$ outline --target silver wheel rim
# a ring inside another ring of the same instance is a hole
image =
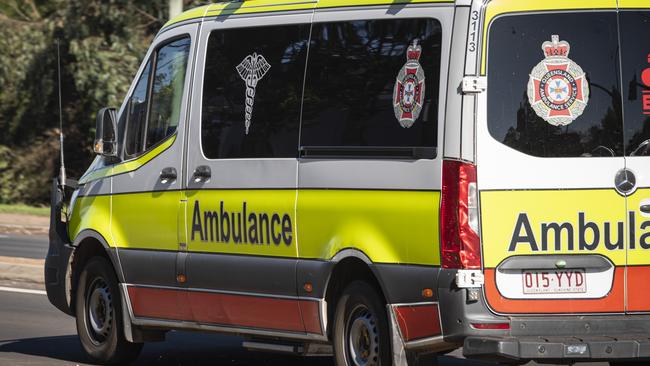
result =
[[[89,330],[91,340],[96,344],[102,344],[109,336],[113,318],[113,312],[112,297],[107,283],[101,278],[96,278],[88,288],[86,300],[88,325],[90,325]]]
[[[348,354],[353,364],[359,366],[368,366],[379,365],[379,335],[376,317],[371,313],[367,307],[359,305],[352,311],[348,321],[348,342]]]

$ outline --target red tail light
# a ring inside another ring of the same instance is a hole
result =
[[[478,195],[476,187],[476,167],[470,164],[452,160],[443,160],[441,208],[440,213],[441,247],[441,264],[443,268],[460,269],[481,269],[480,241],[478,233]]]

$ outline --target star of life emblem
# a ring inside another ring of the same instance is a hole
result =
[[[544,42],[542,46],[545,55],[545,59],[535,66],[531,72],[527,88],[527,93],[529,101],[536,114],[550,124],[556,126],[565,126],[571,123],[583,113],[589,101],[589,86],[584,72],[581,67],[569,58],[570,46],[568,42],[559,40],[559,35],[553,35],[551,41]]]
[[[425,75],[419,61],[423,49],[418,44],[418,40],[415,40],[412,45],[408,47],[406,55],[407,61],[400,71],[396,79],[393,95],[393,103],[395,116],[403,128],[410,128],[417,119],[421,113],[425,94]]]
[[[245,133],[248,134],[251,124],[256,88],[258,83],[266,74],[270,70],[271,66],[263,56],[256,53],[246,56],[244,60],[236,67],[236,69],[241,78],[245,81],[246,85],[245,116]]]

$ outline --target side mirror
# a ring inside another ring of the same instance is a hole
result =
[[[115,108],[103,108],[97,113],[96,124],[96,135],[94,143],[94,152],[97,154],[108,157],[118,157],[117,140],[117,121]]]

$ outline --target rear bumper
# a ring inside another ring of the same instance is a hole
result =
[[[464,357],[489,361],[522,361],[535,360],[545,362],[567,363],[573,361],[610,360],[627,361],[650,360],[650,315],[634,314],[588,315],[563,316],[550,314],[537,316],[504,316],[494,314],[487,306],[483,291],[479,291],[477,299],[470,301],[468,295],[468,290],[457,288],[454,283],[455,271],[444,270],[440,273],[439,294],[441,322],[445,342],[463,348]],[[492,323],[509,323],[509,329],[478,329],[474,324],[489,324]]]
[[[465,339],[463,353],[465,357],[493,361],[497,361],[506,359],[513,360],[534,360],[548,362],[556,360],[564,362],[568,361],[629,360],[650,360],[650,339],[648,335],[607,336],[598,336],[577,337],[561,336],[485,337],[473,336]]]

